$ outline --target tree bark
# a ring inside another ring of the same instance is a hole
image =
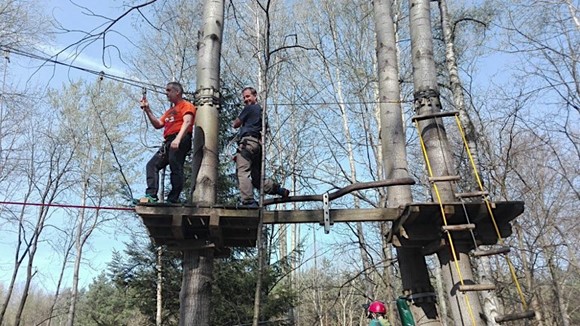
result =
[[[199,42],[196,101],[197,107],[193,145],[193,160],[200,164],[194,168],[192,179],[196,180],[196,188],[192,196],[193,202],[201,202],[212,204],[216,201],[216,187],[218,171],[218,112],[220,100],[220,82],[219,78],[221,49],[224,15],[224,0],[205,0],[203,15],[204,19]],[[210,311],[210,304],[214,254],[211,250],[190,250],[184,251],[182,288],[180,294],[180,326],[188,326],[209,325]]]
[[[374,0],[374,9],[377,43],[377,49],[379,84],[380,116],[380,131],[384,171],[386,179],[408,177],[408,171],[406,149],[406,142],[400,102],[400,91],[398,65],[395,32],[391,8],[393,2],[386,0]],[[401,273],[404,294],[409,295],[433,291],[424,257],[420,250],[415,248],[397,248],[397,252]],[[434,300],[414,300],[410,308],[418,325],[439,325],[440,323]],[[410,186],[396,186],[388,188],[387,195],[387,206],[395,207],[413,202]]]
[[[210,303],[212,283],[213,265],[213,250],[208,250],[204,251],[198,250],[188,250],[183,252],[183,272],[182,287],[180,293],[180,317],[179,326],[208,326],[210,318]]]
[[[411,55],[412,56],[415,109],[417,115],[440,112],[441,108],[434,57],[433,41],[430,13],[430,0],[410,0],[410,9]],[[477,294],[473,292],[467,292],[463,293],[457,289],[458,285],[464,281],[473,282],[473,278],[467,248],[456,245],[457,252],[453,256],[448,244],[437,253],[442,267],[442,277],[446,284],[448,297],[453,315],[453,319],[456,324],[463,324],[484,325],[479,315],[483,313]],[[426,154],[430,162],[430,175],[435,176],[448,176],[456,174],[450,147],[443,124],[442,119],[428,119],[417,122],[419,131],[424,141]],[[437,183],[437,188],[432,187],[432,198],[437,202],[455,202],[453,185],[449,182]]]
[[[157,249],[157,265],[156,263],[157,271],[157,279],[156,302],[156,326],[162,326],[162,311],[163,303],[162,299],[163,299],[162,293],[163,287],[163,273],[162,264],[163,250],[160,246]]]

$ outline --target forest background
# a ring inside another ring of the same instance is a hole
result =
[[[143,325],[156,323],[157,264],[162,267],[164,283],[162,325],[176,324],[180,278],[179,254],[163,252],[150,245],[145,228],[134,213],[124,210],[37,206],[31,204],[124,207],[144,190],[144,164],[160,141],[161,133],[150,128],[137,104],[144,87],[156,113],[161,114],[167,106],[163,90],[166,81],[179,80],[191,94],[195,91],[197,44],[203,2],[178,0],[124,1],[75,1],[38,3],[31,0],[0,0],[0,44],[3,54],[0,111],[0,319],[1,325]],[[514,235],[507,240],[528,301],[541,308],[537,325],[580,325],[578,245],[580,201],[580,87],[578,57],[580,46],[580,17],[578,0],[484,1],[446,1],[453,26],[453,41],[467,112],[477,136],[481,172],[494,200],[524,200],[527,209],[514,223]],[[239,111],[239,90],[248,84],[269,92],[261,94],[269,116],[267,172],[297,194],[316,194],[359,182],[381,180],[383,171],[379,137],[377,64],[372,1],[272,1],[227,1],[221,69],[224,125]],[[333,225],[330,237],[323,234],[318,225],[282,225],[269,229],[271,264],[263,319],[273,324],[324,325],[362,325],[366,322],[361,306],[370,296],[391,303],[400,293],[396,256],[381,236],[381,223]],[[228,259],[217,261],[212,325],[242,325],[251,320],[255,263],[253,250],[238,250]],[[419,143],[411,122],[413,93],[407,1],[392,1],[397,32],[401,91],[410,170],[418,183],[413,189],[415,201],[430,201]],[[450,90],[438,3],[432,2],[434,41],[444,111],[457,109]],[[220,199],[236,201],[230,140],[234,132],[223,126]],[[361,191],[332,203],[335,208],[379,207],[384,204],[385,189]],[[492,271],[501,304],[508,307],[517,301],[503,261],[496,260]],[[428,257],[434,284],[438,284],[438,261]],[[457,136],[452,142],[459,162],[465,157]],[[314,204],[281,205],[281,209],[320,208]]]

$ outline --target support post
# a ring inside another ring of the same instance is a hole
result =
[[[193,141],[194,167],[193,176],[196,176],[195,189],[192,195],[192,201],[212,204],[216,202],[216,187],[218,171],[218,137],[219,133],[218,114],[220,99],[219,91],[220,86],[219,79],[221,49],[224,15],[224,0],[205,0],[203,12],[203,24],[198,43],[198,57],[196,103],[197,109]],[[214,251],[210,249],[185,250],[183,256],[183,275],[182,288],[180,294],[180,326],[205,326],[209,324]]]

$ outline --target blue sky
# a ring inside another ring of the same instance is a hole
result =
[[[61,52],[56,60],[96,71],[101,71],[119,76],[126,76],[130,75],[123,63],[114,56],[104,55],[106,66],[103,62],[102,44],[100,40],[77,48],[73,47],[62,52],[66,47],[84,38],[81,32],[58,34],[55,40],[39,45],[41,49],[49,56]],[[119,17],[125,10],[121,7],[122,1],[111,1],[75,0],[76,5],[67,0],[44,0],[36,3],[37,6],[43,6],[43,12],[56,18],[64,28],[80,31],[89,31],[103,25],[106,19],[88,16],[89,9],[96,15],[110,17]],[[43,87],[58,88],[62,85],[78,79],[96,80],[97,76],[89,73],[61,66],[46,65],[39,70],[40,61],[12,54],[7,69],[12,78],[11,82],[19,87],[23,87],[27,84]],[[122,244],[128,240],[127,233],[108,229],[99,231],[94,235],[84,257],[85,264],[81,267],[81,287],[87,286],[98,273],[106,268],[106,264],[110,261],[114,249],[121,251],[126,247]],[[60,258],[52,251],[50,247],[41,245],[35,260],[35,267],[38,273],[34,282],[39,288],[49,291],[53,291],[56,285]],[[0,282],[7,285],[13,269],[13,261],[14,243],[8,240],[14,238],[7,236],[2,236],[0,242]],[[117,30],[122,29],[123,33],[131,34],[130,17],[115,26]],[[118,46],[123,46],[122,38],[118,37],[116,33],[111,33],[107,40]],[[142,187],[138,185],[139,194]],[[26,271],[22,270],[21,275]]]

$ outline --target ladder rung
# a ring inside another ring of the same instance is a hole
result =
[[[459,111],[444,111],[442,112],[436,112],[413,116],[412,119],[413,122],[434,118],[439,118],[443,117],[454,116],[459,114]]]
[[[444,176],[430,177],[428,178],[429,182],[441,182],[454,181],[458,181],[460,180],[460,176],[459,175],[455,175],[453,176]]]
[[[485,191],[477,191],[475,192],[457,193],[454,195],[458,198],[479,197],[477,196],[488,196],[489,194],[489,192]]]
[[[472,252],[472,256],[477,257],[489,256],[494,255],[502,254],[506,254],[510,252],[510,248],[506,246],[501,246],[501,247],[489,249],[490,250],[476,250]]]
[[[474,224],[459,224],[457,225],[443,225],[442,228],[443,231],[461,231],[472,230],[476,228],[476,225]]]
[[[502,323],[504,322],[522,319],[530,319],[535,317],[535,311],[524,311],[526,312],[522,312],[510,314],[501,315],[494,318],[497,323]]]
[[[486,291],[495,290],[495,288],[496,288],[494,284],[472,284],[468,285],[459,285],[459,291],[465,292],[476,291]]]

